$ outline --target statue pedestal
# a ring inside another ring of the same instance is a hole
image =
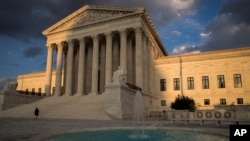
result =
[[[125,85],[123,84],[116,83],[112,83],[107,85],[106,84],[105,95],[104,110],[106,114],[108,114],[111,118],[118,119],[126,119],[131,118],[133,117],[134,109],[135,90],[131,89]]]

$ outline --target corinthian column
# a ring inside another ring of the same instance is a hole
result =
[[[121,45],[120,43],[121,47],[120,45],[121,48],[120,49],[120,67],[123,69],[127,70],[127,37],[126,30],[122,30],[121,29],[120,34],[121,43],[120,41]]]
[[[136,28],[135,31],[136,35],[136,39],[135,44],[136,44],[135,49],[136,55],[135,53],[135,58],[136,74],[136,85],[141,88],[143,89],[143,69],[142,54],[142,33],[141,28]]]
[[[67,61],[67,66],[66,70],[67,68],[66,77],[66,92],[65,90],[66,95],[72,95],[72,75],[73,71],[72,73],[73,69],[73,53],[74,55],[73,41],[68,41],[68,46]]]
[[[99,62],[98,57],[99,59],[99,52],[98,37],[96,34],[94,37],[93,35],[93,54],[92,58],[93,56],[92,63],[92,81],[91,94],[97,94],[98,92],[98,74],[99,66]]]
[[[106,81],[105,79],[105,85],[108,85],[106,84],[111,83],[112,77],[112,38],[111,33],[107,33],[106,36],[106,66],[105,77]]]
[[[62,71],[62,59],[63,51],[63,47],[62,42],[61,44],[57,44],[57,60],[56,71],[56,75],[55,90],[55,95],[56,95],[60,96],[61,94],[61,87]]]
[[[47,57],[46,72],[46,76],[45,91],[46,95],[49,96],[51,95],[51,80],[52,70],[52,66],[53,50],[53,45],[49,45],[51,46],[47,46],[48,51],[47,53]]]
[[[79,60],[78,64],[79,62],[78,67],[78,78],[77,93],[79,95],[83,95],[84,93],[84,69],[85,63],[84,65],[85,59],[85,39],[80,39],[79,44],[80,42],[79,51]]]

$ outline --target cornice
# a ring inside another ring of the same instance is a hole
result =
[[[250,47],[245,47],[247,48],[242,48],[232,49],[224,50],[214,51],[204,52],[191,54],[177,55],[173,56],[169,56],[161,57],[156,60],[155,59],[155,64],[157,65],[171,63],[179,63],[181,58],[182,62],[202,61],[208,60],[223,59],[229,58],[242,57],[250,57]]]

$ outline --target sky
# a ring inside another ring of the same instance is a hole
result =
[[[1,0],[0,3],[0,88],[10,79],[22,74],[41,71],[45,71],[47,52],[45,45],[46,39],[41,33],[44,30],[78,9],[82,7],[86,4],[97,5],[102,5],[132,7],[144,7],[149,15],[169,55],[176,55],[190,53],[195,53],[245,47],[250,47],[250,0],[38,0]]]

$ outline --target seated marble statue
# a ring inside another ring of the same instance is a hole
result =
[[[118,70],[114,72],[113,73],[113,83],[121,84],[125,84],[126,80],[126,70],[120,67],[118,67]]]

